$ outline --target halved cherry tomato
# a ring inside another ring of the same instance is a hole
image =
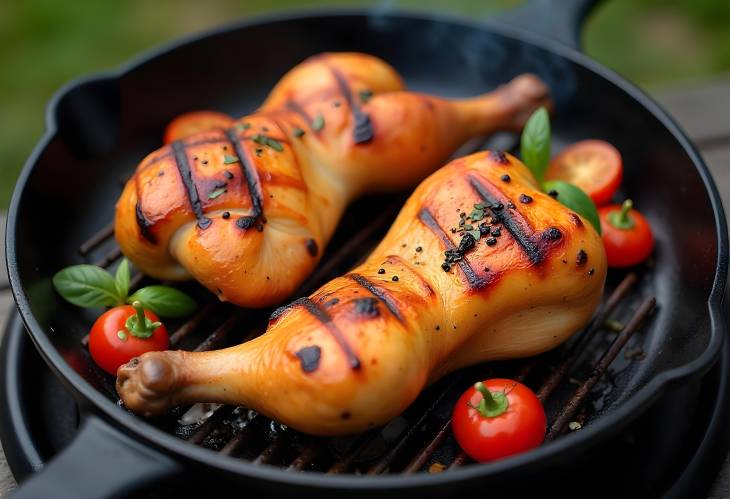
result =
[[[555,157],[551,161],[545,176],[546,180],[564,180],[577,186],[587,193],[597,206],[608,203],[618,188],[622,180],[623,172],[622,158],[618,150],[612,145],[607,142],[599,140],[585,140],[570,145]]]
[[[179,140],[200,132],[218,129],[224,129],[233,126],[235,120],[229,116],[225,114],[213,111],[195,111],[182,114],[169,123],[164,134],[164,143],[168,144],[176,140]]]
[[[652,253],[654,246],[654,237],[649,223],[643,215],[633,208],[632,200],[627,200],[621,205],[613,205],[605,206],[599,209],[599,214],[602,230],[602,237],[606,251],[608,265],[612,267],[627,267],[635,265],[645,260]]]
[[[115,307],[107,311],[98,318],[92,327],[89,337],[89,349],[92,357],[96,364],[108,373],[115,375],[119,366],[144,353],[150,351],[166,350],[170,344],[167,330],[154,313],[148,310],[143,310],[138,301],[131,306],[127,305]]]
[[[478,461],[483,462],[502,458],[538,447],[544,440],[546,428],[546,416],[541,403],[532,391],[521,383],[507,379],[493,379],[477,383],[463,394],[455,406],[452,417],[452,426],[455,437],[460,446],[469,456]]]

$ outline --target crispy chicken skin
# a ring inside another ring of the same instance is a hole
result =
[[[516,158],[497,152],[481,152],[454,161],[425,180],[409,199],[383,241],[362,265],[326,284],[310,296],[274,311],[265,334],[244,344],[217,351],[198,353],[174,351],[148,353],[118,369],[117,390],[128,409],[147,416],[161,413],[176,405],[205,401],[244,405],[304,432],[323,435],[348,434],[383,424],[404,410],[429,383],[461,367],[490,360],[532,356],[557,346],[587,323],[601,299],[606,273],[606,259],[601,239],[589,223],[538,189],[532,174]],[[480,202],[493,207],[488,211],[492,228],[499,228],[495,243],[483,237],[446,271],[443,266],[445,251],[461,245],[461,234],[450,230],[459,226],[459,211],[469,214]]]
[[[145,274],[164,280],[196,279],[224,301],[251,308],[277,304],[293,293],[315,267],[347,204],[362,193],[394,191],[412,186],[442,164],[465,140],[501,129],[519,130],[538,105],[550,105],[547,87],[533,75],[523,75],[485,96],[455,101],[408,92],[395,70],[379,58],[359,53],[331,53],[311,57],[285,75],[258,111],[237,121],[231,129],[202,132],[174,142],[146,156],[126,186],[116,207],[115,235],[124,255]]]

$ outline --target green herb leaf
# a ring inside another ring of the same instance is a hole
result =
[[[233,156],[225,154],[224,157],[224,164],[230,164],[239,162],[239,158],[237,156]]]
[[[531,171],[538,181],[542,180],[550,160],[551,134],[549,114],[545,108],[542,107],[535,111],[528,120],[522,133],[521,140],[521,156],[524,163]]]
[[[475,209],[470,213],[469,218],[474,222],[478,221],[484,218],[485,215],[483,210],[477,209]]]
[[[255,142],[262,145],[270,147],[276,151],[281,152],[284,150],[282,144],[277,140],[261,134],[257,134],[251,139]]]
[[[275,139],[268,137],[267,139],[267,143],[266,145],[279,152],[282,152],[284,149],[281,143]]]
[[[116,270],[115,277],[115,281],[116,287],[120,297],[123,299],[127,296],[129,292],[130,280],[130,274],[128,261],[126,258],[122,258],[122,259]]]
[[[144,308],[151,310],[161,317],[182,317],[188,315],[197,309],[197,305],[191,297],[181,291],[167,286],[157,285],[152,285],[140,289],[127,299],[127,303],[140,302]]]
[[[208,199],[214,199],[218,197],[227,191],[227,189],[225,188],[221,188],[212,192],[208,195]]]
[[[480,230],[478,229],[479,228],[475,229],[467,231],[470,235],[471,234],[475,241],[477,242],[480,240],[481,234]]]
[[[251,126],[251,124],[249,123],[239,123],[235,126],[238,130],[242,130],[241,131],[249,129]]]
[[[601,228],[597,209],[591,198],[575,185],[559,180],[552,180],[550,181],[545,181],[542,185],[544,191],[548,191],[553,190],[558,192],[557,200],[580,215],[591,223],[600,236]]]
[[[302,129],[298,127],[294,127],[292,130],[293,135],[297,138],[299,138],[305,135],[305,131]]]
[[[372,90],[367,89],[359,92],[359,97],[362,103],[366,103],[372,98],[374,94]]]
[[[321,114],[318,114],[314,119],[311,124],[312,129],[316,132],[320,131],[324,127],[325,123],[324,118]]]
[[[117,305],[125,302],[120,294],[114,278],[105,270],[97,266],[84,264],[71,266],[64,269],[55,274],[52,280],[56,291],[65,299],[75,305],[82,307],[100,307]]]

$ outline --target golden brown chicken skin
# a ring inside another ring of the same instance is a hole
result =
[[[404,91],[404,85],[395,70],[379,58],[357,53],[315,55],[285,74],[258,112],[237,121],[231,129],[202,132],[176,141],[148,155],[124,189],[116,208],[115,235],[123,253],[145,274],[165,280],[196,279],[222,300],[250,308],[277,304],[294,292],[316,265],[347,204],[362,193],[393,191],[413,185],[438,167],[467,139],[502,129],[519,130],[534,108],[549,104],[547,87],[534,76],[524,75],[493,92],[477,98],[454,101]]]
[[[555,347],[588,322],[601,298],[606,274],[606,259],[600,237],[588,222],[538,189],[532,174],[515,158],[501,153],[485,152],[455,160],[423,182],[409,199],[383,241],[361,266],[321,287],[318,291],[273,312],[266,334],[243,344],[222,350],[203,353],[176,351],[147,353],[118,370],[117,389],[128,409],[146,415],[159,414],[176,405],[205,401],[244,405],[304,432],[323,435],[348,434],[383,424],[403,411],[427,384],[461,367],[489,360],[531,356]],[[464,212],[470,225],[473,210],[479,223],[490,226],[490,235],[469,246],[458,228]],[[444,264],[447,250],[453,264]]]

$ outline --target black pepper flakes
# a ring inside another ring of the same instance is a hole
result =
[[[385,269],[383,268],[379,268],[377,272],[377,273],[383,275],[381,274],[385,274]]]
[[[491,232],[492,236],[498,237],[501,236],[501,229],[498,227],[494,227]]]
[[[222,218],[225,219],[229,219],[230,217],[230,212],[226,211],[222,213]]]
[[[528,204],[532,202],[533,200],[534,199],[530,196],[523,193],[524,194],[520,194],[519,199],[520,202],[524,204]]]
[[[500,177],[503,182],[509,183],[511,179],[509,175],[507,174],[505,174]]]
[[[586,264],[588,257],[587,253],[582,249],[580,249],[577,254],[576,259],[576,265],[580,267],[584,266]]]
[[[421,246],[417,246],[415,249],[416,252],[422,252],[423,248]]]
[[[592,276],[595,272],[595,270],[596,269],[592,268],[588,271],[588,276]]]
[[[559,194],[556,190],[552,189],[547,192],[547,194],[550,196],[554,198],[557,198]]]
[[[398,282],[399,281],[399,277],[396,275],[395,274],[392,278],[393,283],[394,282]]]
[[[440,330],[440,326],[438,324],[436,327],[435,325],[435,330],[438,331]]]
[[[487,246],[492,246],[496,244],[497,242],[497,240],[493,237],[488,237],[485,242]]]
[[[556,241],[562,238],[562,234],[560,230],[554,227],[551,227],[545,231],[542,235],[542,238],[546,240],[552,241]]]
[[[230,180],[234,178],[234,174],[228,170],[224,170],[223,174],[226,178]]]
[[[449,272],[451,268],[451,267],[447,262],[443,262],[441,265],[441,267],[445,272]]]

